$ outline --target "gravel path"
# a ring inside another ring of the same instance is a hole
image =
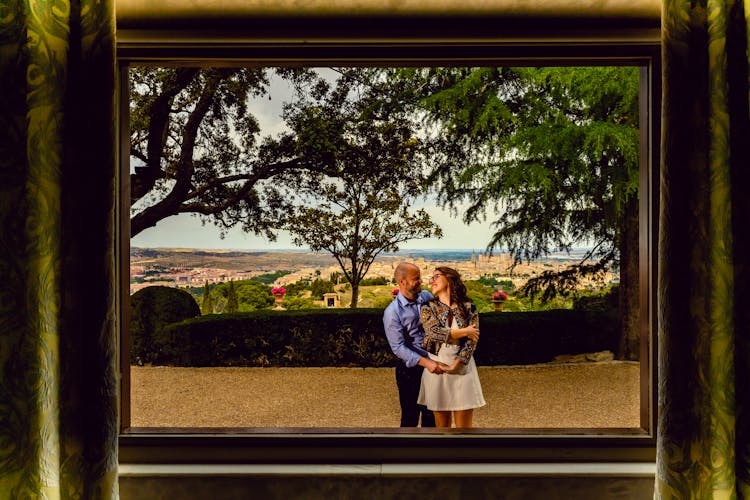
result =
[[[399,419],[399,408],[393,368],[189,368],[132,366],[131,371],[131,426],[136,427],[397,427]],[[610,361],[593,363],[490,367],[479,367],[479,375],[487,405],[475,411],[474,421],[475,427],[494,428],[566,427],[573,428],[623,428],[639,426],[639,363]]]

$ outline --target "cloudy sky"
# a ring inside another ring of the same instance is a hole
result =
[[[143,231],[131,240],[131,245],[137,247],[168,247],[218,249],[295,249],[287,233],[281,232],[276,242],[270,242],[261,237],[245,233],[238,228],[231,230],[224,239],[220,238],[218,229],[207,223],[204,227],[198,218],[187,215],[179,215],[160,221],[155,227]],[[434,206],[424,206],[434,221],[442,228],[444,236],[440,239],[434,238],[409,241],[401,245],[401,249],[467,249],[484,250],[492,232],[489,222],[467,226],[455,218],[451,217],[449,213]]]
[[[203,225],[198,218],[187,214],[183,214],[162,220],[155,227],[143,231],[131,240],[131,245],[137,247],[170,247],[216,249],[286,249],[295,248],[286,232],[279,233],[277,241],[271,242],[251,234],[246,234],[239,228],[229,231],[225,238],[221,239],[217,228],[209,224]],[[489,221],[468,226],[463,224],[459,216],[453,216],[446,210],[441,209],[431,200],[423,200],[414,205],[426,210],[443,231],[443,238],[412,240],[401,245],[402,249],[469,249],[484,250],[493,231]],[[259,121],[264,135],[270,134],[275,135],[285,128],[280,116],[282,103],[290,99],[292,95],[290,86],[278,78],[273,78],[271,83],[270,100],[268,96],[253,100],[251,108]]]

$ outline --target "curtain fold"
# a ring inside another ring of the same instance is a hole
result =
[[[0,220],[0,468],[0,498],[117,498],[117,393],[116,334],[114,320],[114,268],[115,84],[114,9],[112,0],[10,0],[0,5]]]
[[[748,395],[750,388],[747,341],[750,324],[749,272],[750,252],[749,168],[748,97],[747,8],[741,0],[707,1],[664,0],[662,21],[663,47],[662,160],[660,190],[659,286],[659,366],[656,498],[750,498],[748,486]]]

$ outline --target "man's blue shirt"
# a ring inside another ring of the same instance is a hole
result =
[[[414,301],[409,301],[400,292],[384,311],[383,320],[385,332],[390,346],[394,354],[403,361],[407,367],[412,367],[418,364],[419,358],[429,356],[421,346],[424,335],[424,331],[420,322],[420,307],[433,298],[429,292],[422,290]]]

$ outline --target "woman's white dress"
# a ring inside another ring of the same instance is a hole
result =
[[[471,409],[480,407],[486,404],[484,399],[473,355],[460,374],[434,374],[425,369],[423,372],[420,390],[418,398],[418,404],[424,405],[431,411],[450,411]],[[437,355],[429,353],[429,357],[436,361],[451,365],[460,351],[460,346],[444,343],[440,348]],[[451,325],[451,329],[457,328],[454,320]]]

